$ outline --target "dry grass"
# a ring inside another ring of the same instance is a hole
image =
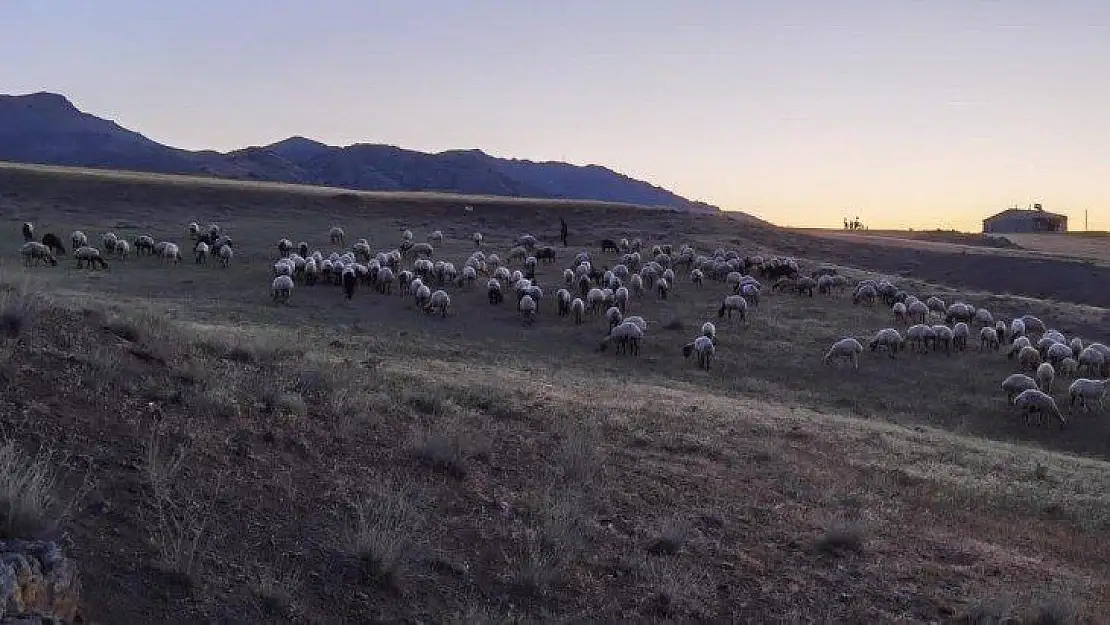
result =
[[[0,445],[0,539],[30,539],[38,536],[55,525],[62,513],[56,495],[58,478],[57,455],[46,451],[33,455],[26,455],[14,441],[9,440]]]
[[[323,247],[328,225],[343,222],[350,237],[367,236],[375,248],[392,245],[403,227],[445,230],[444,256],[460,264],[473,247],[468,234],[482,229],[490,250],[504,252],[521,230],[545,234],[560,213],[591,227],[590,238],[626,236],[763,251],[812,241],[714,218],[698,220],[666,213],[492,207],[467,218],[436,204],[350,208],[282,191],[147,185],[116,201],[117,182],[98,180],[94,189],[68,179],[34,193],[32,182],[16,184],[21,211],[40,210],[40,231],[116,229],[181,241],[183,222],[217,219],[236,237],[237,255],[232,268],[164,267],[146,258],[115,264],[109,272],[78,271],[65,261],[56,269],[19,269],[48,294],[19,340],[7,344],[1,424],[21,445],[47,436],[91,466],[108,512],[77,515],[69,526],[89,590],[87,609],[93,619],[117,622],[445,621],[482,622],[654,621],[835,622],[945,621],[1023,615],[1036,606],[1073,606],[1075,615],[1100,615],[1109,609],[1104,578],[1110,511],[1109,425],[1079,416],[1065,432],[1021,425],[996,387],[1013,365],[999,354],[864,356],[861,372],[821,367],[820,355],[830,342],[846,334],[864,337],[890,323],[885,309],[853,306],[846,297],[767,296],[745,325],[715,319],[721,285],[696,289],[681,276],[667,299],[637,298],[632,309],[650,322],[641,358],[595,352],[606,322],[596,318],[580,326],[557,318],[546,299],[537,322],[525,327],[511,306],[489,307],[482,289],[451,289],[455,312],[444,320],[422,315],[409,299],[359,290],[350,303],[335,288],[297,286],[289,306],[272,306],[266,298],[275,243],[282,235]],[[927,285],[911,276],[897,280],[920,293],[965,298],[1005,315],[1028,311],[1092,338],[1107,318],[1102,308]],[[714,370],[705,373],[682,359],[680,348],[708,317],[718,324]],[[558,249],[559,263],[540,267],[539,282],[551,294],[571,251]],[[18,246],[18,223],[0,233],[0,249]],[[86,197],[96,212],[48,209]]]

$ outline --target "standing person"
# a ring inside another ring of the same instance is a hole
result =
[[[562,243],[563,247],[567,247],[568,227],[564,219],[560,216],[561,227],[560,236]]]

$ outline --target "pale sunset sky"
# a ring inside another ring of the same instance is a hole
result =
[[[1081,230],[1086,207],[1092,229],[1110,230],[1110,3],[1096,0],[784,0],[780,2],[749,0],[196,0],[182,3],[140,0],[0,0],[0,93],[59,92],[83,109],[178,148],[228,150],[302,134],[337,146],[360,142],[387,143],[425,151],[476,147],[497,156],[601,164],[728,210],[742,210],[782,225],[839,227],[843,215],[858,215],[869,227],[979,229],[982,217],[1011,205],[1037,202],[1070,216],[1070,230]]]

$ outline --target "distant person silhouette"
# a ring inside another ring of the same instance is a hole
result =
[[[562,243],[563,247],[567,247],[568,231],[568,227],[564,219],[560,217],[561,228],[560,232],[560,236]]]

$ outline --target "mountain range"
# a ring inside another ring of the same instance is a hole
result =
[[[207,176],[232,179],[296,183],[375,191],[433,191],[464,194],[608,201],[669,208],[695,212],[716,212],[718,207],[684,198],[668,190],[597,165],[580,166],[556,161],[539,162],[495,157],[476,149],[426,153],[388,145],[364,143],[339,148],[297,135],[267,146],[254,146],[225,153],[211,150],[191,151],[164,145],[106,119],[79,110],[64,95],[44,92],[22,95],[0,95],[0,161]]]

